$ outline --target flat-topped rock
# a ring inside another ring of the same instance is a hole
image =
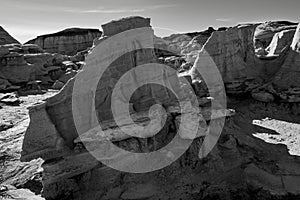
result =
[[[100,37],[102,33],[100,30],[96,29],[88,29],[74,28],[70,28],[56,33],[38,36],[38,37],[25,43],[26,44],[35,44],[39,46],[47,52],[52,53],[58,53],[68,55],[74,55],[78,52],[85,50],[90,47],[92,46],[93,42],[94,39]]]
[[[124,18],[119,20],[115,20],[108,23],[102,25],[102,28],[105,36],[112,36],[119,33],[129,30],[137,28],[147,27],[151,27],[150,24],[150,18],[145,18],[137,16],[133,16],[133,17]]]

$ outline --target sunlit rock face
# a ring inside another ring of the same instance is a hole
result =
[[[38,37],[34,39],[27,42],[26,44],[36,44],[42,48],[47,52],[52,53],[58,53],[66,55],[70,55],[72,56],[79,52],[91,47],[94,39],[100,37],[102,33],[97,29],[88,29],[74,28],[70,28],[56,33],[38,36]]]
[[[268,21],[270,22],[266,22],[259,25],[258,26],[255,32],[254,38],[255,42],[255,46],[256,48],[260,47],[265,49],[270,43],[272,40],[275,34],[286,30],[295,30],[297,26],[297,23],[290,22],[286,21]]]
[[[129,47],[128,52],[115,60],[111,64],[104,72],[100,78],[94,75],[81,85],[88,85],[92,81],[98,82],[95,98],[95,106],[99,120],[111,120],[113,117],[111,111],[111,97],[114,86],[123,74],[136,67],[145,64],[156,62],[156,56],[153,48],[136,50],[132,51],[129,49],[134,49],[138,46],[138,42]],[[57,95],[49,99],[38,109],[39,113],[33,108],[30,114],[33,120],[40,113],[49,116],[50,122],[55,126],[56,132],[52,131],[50,138],[63,138],[64,143],[70,148],[73,148],[73,140],[78,137],[72,114],[72,96],[75,79],[71,79],[66,85]],[[139,112],[147,110],[151,106],[156,103],[160,103],[167,106],[172,100],[173,96],[166,88],[151,84],[141,87],[139,81],[143,81],[137,76],[133,70],[129,75],[130,79],[126,86],[122,90],[123,97],[129,101],[133,112]],[[29,144],[38,142],[38,138],[32,139],[38,129],[33,121],[27,131],[24,143],[23,156],[24,160],[40,157],[47,159],[60,155],[61,151],[55,154],[55,145],[37,148]],[[135,28],[150,27],[150,20],[146,18],[136,17],[132,17],[113,22],[103,25],[104,36],[94,43],[99,45],[110,35],[116,34],[120,31],[125,31]],[[96,44],[87,59],[87,63],[83,68],[83,73],[90,67],[103,67],[101,62],[95,62],[99,56],[99,51]],[[171,85],[176,89],[180,89],[177,75],[175,70],[167,71],[162,70],[159,76],[165,76],[167,83]],[[86,101],[87,97],[92,93],[91,88],[88,87],[75,97],[80,101]],[[129,87],[134,87],[138,88],[131,97],[126,95]],[[147,29],[147,34],[153,41],[153,30]],[[89,118],[90,113],[82,113],[83,117]],[[44,121],[46,127],[50,123]],[[86,127],[87,130],[94,127]],[[60,136],[56,136],[58,132]],[[108,36],[106,32],[108,30]]]
[[[279,32],[274,35],[272,40],[270,44],[266,49],[266,51],[268,54],[268,56],[273,56],[280,55],[285,50],[290,47],[291,43],[292,43],[295,32],[294,28],[290,30],[286,30]]]
[[[0,45],[10,44],[15,43],[19,44],[19,42],[8,33],[4,28],[0,26]]]

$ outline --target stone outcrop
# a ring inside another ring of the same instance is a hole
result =
[[[10,44],[15,43],[19,44],[19,42],[8,33],[4,28],[0,26],[0,45]]]
[[[200,52],[198,50],[199,58],[197,62],[197,67],[207,68],[207,60],[213,60],[213,64],[219,69],[227,90],[227,94],[235,94],[248,92],[252,91],[252,97],[258,100],[265,101],[272,101],[276,99],[283,101],[295,102],[299,100],[298,95],[298,85],[297,70],[299,63],[297,46],[298,46],[297,37],[299,30],[295,31],[295,23],[290,24],[286,22],[284,25],[277,23],[269,23],[260,25],[254,24],[239,25],[235,27],[226,29],[225,31],[215,31],[202,48]],[[266,43],[270,43],[268,47],[257,47],[257,40],[255,44],[253,38],[269,38],[270,36],[272,39]],[[194,66],[191,71],[193,79],[202,78]],[[262,48],[262,52],[258,54],[260,48]]]
[[[237,93],[242,91],[241,85],[249,78],[262,76],[258,73],[263,70],[259,61],[255,56],[254,49],[253,38],[256,27],[256,24],[250,24],[248,25],[241,25],[231,28],[230,28],[225,31],[215,31],[198,54],[199,54],[198,61],[197,65],[195,64],[191,71],[193,79],[196,79],[201,76],[197,70],[197,68],[201,69],[207,67],[207,61],[212,60],[211,64],[215,65],[218,69],[222,77],[228,92],[230,93],[232,92]]]
[[[69,55],[72,56],[77,54],[78,52],[83,51],[91,47],[94,39],[100,37],[102,33],[97,29],[86,29],[74,28],[70,28],[56,33],[38,36],[38,37],[34,39],[27,42],[26,44],[35,44],[39,46],[47,52],[52,53],[57,53],[65,55]]]

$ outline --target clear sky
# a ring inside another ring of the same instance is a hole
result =
[[[0,25],[4,28],[14,37],[22,43],[39,35],[56,32],[66,28],[74,27],[95,28],[101,28],[101,24],[105,23],[111,20],[134,15],[149,17],[152,19],[151,23],[154,28],[157,35],[169,35],[176,32],[200,31],[205,29],[210,26],[216,27],[225,26],[232,26],[242,22],[262,22],[272,20],[288,20],[297,22],[300,21],[300,0],[0,0]]]

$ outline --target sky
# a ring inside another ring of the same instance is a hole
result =
[[[233,26],[239,23],[252,22],[263,22],[273,20],[287,20],[296,22],[300,22],[300,0],[0,0],[0,25],[19,41],[23,43],[39,35],[53,33],[64,29],[73,27],[90,28],[99,28],[101,31],[101,25],[115,19],[130,16],[142,16],[151,18],[151,24],[154,29],[156,35],[165,36],[175,33],[198,31],[204,30],[211,26],[217,28],[223,26]]]

